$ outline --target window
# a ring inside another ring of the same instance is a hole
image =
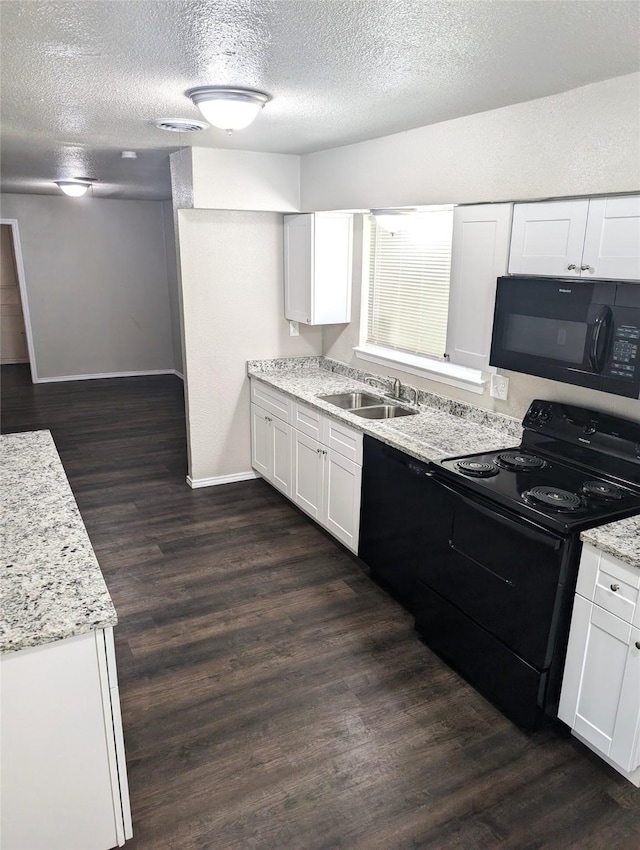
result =
[[[368,290],[365,343],[370,346],[380,346],[398,351],[440,359],[444,358],[446,344],[453,226],[453,206],[446,206],[418,212],[411,216],[411,227],[393,235],[376,223],[374,215],[369,217],[369,247],[367,284]]]

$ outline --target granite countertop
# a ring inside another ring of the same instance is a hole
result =
[[[10,652],[49,643],[117,623],[117,615],[50,432],[35,431],[0,436],[2,459],[2,491],[4,511],[4,534],[0,586],[2,601],[2,619],[0,623],[0,652]]]
[[[420,414],[380,421],[363,419],[318,398],[319,395],[365,389],[371,395],[382,395],[385,389],[365,383],[366,373],[324,357],[309,357],[253,361],[247,363],[248,374],[294,398],[423,461],[427,461],[520,445],[523,428],[518,420],[427,392],[419,392]],[[582,533],[581,539],[634,566],[640,567],[640,516],[601,526]]]
[[[640,516],[621,520],[582,532],[581,539],[604,552],[612,555],[634,567],[640,568]]]
[[[386,420],[370,420],[359,417],[317,397],[321,395],[353,391],[365,391],[374,396],[382,396],[385,391],[383,387],[370,385],[364,381],[366,374],[328,359],[315,357],[248,362],[248,374],[279,390],[287,395],[417,458],[426,461],[519,445],[522,433],[520,421],[427,392],[419,394],[420,414]]]

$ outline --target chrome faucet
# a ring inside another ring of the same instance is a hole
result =
[[[413,401],[411,402],[409,397],[410,402],[413,406],[418,407],[418,390],[414,387],[407,385],[405,385],[406,390],[408,395],[411,394],[413,395]]]
[[[365,376],[365,382],[373,386],[374,383],[378,383],[383,387],[385,391],[388,391],[388,387],[386,382],[384,379],[373,376]]]

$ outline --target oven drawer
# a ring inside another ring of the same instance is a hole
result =
[[[534,729],[541,716],[546,694],[547,673],[537,670],[466,616],[419,581],[417,586],[416,619],[416,628],[429,647],[439,655],[513,721],[524,729]]]
[[[493,506],[466,498],[456,492],[453,498],[453,520],[446,555],[440,559],[425,559],[421,565],[419,578],[433,590],[537,668],[542,669],[551,663],[563,593],[564,540],[523,520],[518,520],[501,513]]]

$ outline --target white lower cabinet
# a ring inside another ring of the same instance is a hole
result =
[[[0,847],[4,850],[109,850],[132,836],[132,829],[112,629],[106,628],[32,648],[2,655],[1,773],[2,777]]]
[[[334,450],[302,433],[294,431],[293,486],[292,499],[298,506],[315,519],[350,549],[357,552],[359,524],[362,467]]]
[[[267,480],[280,490],[287,496],[291,496],[291,449],[292,431],[291,426],[276,417],[271,415],[256,405],[252,403],[251,410],[252,466],[257,471]]]
[[[269,388],[270,398],[269,411],[279,410],[291,423],[285,422],[253,402],[251,407],[252,466],[258,473],[288,496],[292,501],[355,553],[358,549],[362,464],[362,434],[355,430],[302,404],[292,403],[291,408],[285,408],[283,395],[279,401],[277,392]],[[257,393],[253,388],[258,382],[252,380],[252,399],[264,394],[264,385]]]
[[[570,726],[576,736],[636,785],[640,787],[640,628],[634,624],[640,574],[636,569],[585,544],[574,605],[558,717]]]

